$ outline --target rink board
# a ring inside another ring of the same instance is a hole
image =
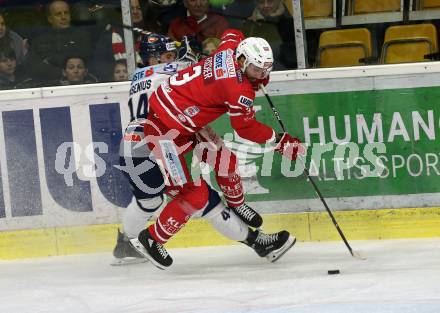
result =
[[[437,62],[418,64],[279,72],[273,75],[268,89],[289,131],[306,139],[307,144],[332,144],[331,151],[322,155],[316,181],[331,207],[341,219],[341,224],[350,239],[421,237],[439,236],[438,227],[440,200],[440,147],[437,143],[440,135],[440,109],[437,102],[440,97],[440,66]],[[70,87],[59,87],[0,92],[0,189],[0,259],[104,251],[109,251],[114,243],[118,224],[124,209],[133,201],[128,185],[121,171],[117,169],[119,144],[129,114],[126,106],[128,82]],[[264,214],[267,230],[291,229],[301,240],[338,240],[338,236],[308,181],[302,177],[290,177],[284,172],[281,158],[274,154],[269,173],[264,171],[265,159],[259,148],[251,147],[252,152],[242,157],[240,148],[249,148],[231,131],[226,117],[213,124],[238,156],[247,198],[258,211]],[[204,220],[196,220],[171,242],[171,246],[215,245],[229,243],[213,232]],[[378,176],[362,177],[363,166],[366,161],[364,154],[369,140],[386,148],[382,161],[386,169]],[[335,159],[337,149],[345,146],[339,142],[345,136],[361,153],[349,169],[338,172]],[[278,124],[260,93],[254,104],[258,119],[278,129]]]
[[[73,227],[66,227],[6,232],[0,232],[0,260],[78,254],[98,252],[111,252],[115,244],[116,231],[120,224],[104,224]],[[362,240],[440,237],[440,208],[414,208],[408,209],[345,211],[334,212],[335,217],[348,240]],[[301,241],[333,241],[340,240],[339,235],[326,212],[313,212],[309,213],[279,214],[264,214],[264,232],[273,232],[285,229],[289,231]],[[236,244],[217,233],[205,219],[192,219],[180,233],[167,243],[167,247],[174,248],[180,248]]]

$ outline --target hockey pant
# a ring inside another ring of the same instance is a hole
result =
[[[213,129],[207,126],[196,134],[196,138],[198,139],[194,154],[197,159],[211,166],[214,170],[217,183],[219,186],[229,207],[238,207],[244,203],[244,190],[238,168],[238,162],[234,153],[228,149],[221,138],[215,133]]]
[[[135,238],[145,227],[154,214],[157,214],[163,202],[163,194],[165,190],[163,175],[156,163],[148,158],[139,158],[121,157],[120,162],[121,166],[132,166],[137,167],[143,164],[147,164],[148,170],[140,174],[138,178],[132,177],[129,173],[124,172],[129,182],[135,197],[134,201],[129,205],[124,213],[123,220],[123,225],[124,233],[130,238]],[[220,233],[231,240],[242,241],[246,239],[248,234],[248,226],[238,218],[234,212],[224,206],[217,192],[208,186],[209,192],[208,205],[203,211],[200,217],[206,218],[213,226]],[[151,163],[153,167],[148,167]]]
[[[188,165],[185,159],[185,155],[192,151],[197,145],[197,139],[195,135],[184,135],[173,129],[169,129],[155,116],[154,112],[150,112],[150,118],[144,127],[144,131],[145,137],[148,147],[153,153],[157,161],[161,163],[166,181],[167,189],[167,193],[172,196],[172,200],[166,205],[158,217],[155,223],[148,228],[150,235],[157,241],[161,243],[165,243],[184,226],[191,216],[200,211],[201,213],[208,206],[209,190],[207,183],[199,176],[194,181],[191,176]],[[236,183],[230,176],[224,175],[226,180],[231,183]],[[220,171],[223,168],[218,167]]]
[[[217,183],[221,190],[227,203],[228,207],[237,207],[244,203],[244,191],[240,175],[238,170],[237,157],[226,146],[223,141],[215,132],[211,127],[207,126],[196,134],[197,143],[195,147],[194,155],[194,159],[209,165],[214,171]],[[144,138],[144,121],[134,121],[129,124],[125,130],[123,139],[121,143],[120,156],[126,158],[139,159],[143,158],[147,159],[151,158],[151,161],[155,163],[154,157],[151,157],[151,153],[146,144],[139,144]],[[139,164],[134,164],[130,162],[126,165],[137,169],[140,164],[144,166],[139,170],[132,170],[131,172],[141,175],[153,166],[148,163],[143,163],[142,159]],[[150,187],[148,182],[144,182],[136,177],[133,177],[138,185],[145,186],[148,190],[153,189],[150,193],[156,193],[154,189],[157,185],[154,180],[154,175],[152,179],[153,187]],[[155,169],[153,172],[159,170]]]

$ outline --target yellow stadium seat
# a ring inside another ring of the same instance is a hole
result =
[[[437,30],[433,24],[417,24],[411,25],[393,26],[388,28],[385,33],[384,43],[382,49],[381,63],[400,63],[415,62],[428,61],[430,60],[425,58],[425,55],[438,52]]]
[[[304,0],[303,3],[304,17],[307,18],[311,18],[328,17],[332,16],[333,12],[333,1],[331,0]]]
[[[304,18],[308,19],[313,18],[322,18],[331,17],[333,14],[333,0],[303,0],[303,4]],[[288,9],[291,15],[293,15],[292,0],[284,0],[284,3]]]
[[[326,31],[321,34],[319,41],[319,46],[317,58],[317,67],[330,67],[351,66],[362,65],[366,62],[360,59],[371,57],[372,51],[372,44],[370,31],[365,28],[354,28],[356,29],[334,30]]]
[[[425,9],[431,9],[440,8],[440,0],[420,0],[420,9],[424,10]]]
[[[351,0],[355,3],[352,4],[353,8],[353,14],[365,14],[372,13],[385,12],[400,11],[401,7],[401,0]]]

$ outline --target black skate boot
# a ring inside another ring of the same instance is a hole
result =
[[[230,207],[239,218],[249,226],[254,228],[258,228],[262,225],[263,221],[262,217],[254,210],[249,206],[245,203],[243,203],[243,204],[237,207]]]
[[[163,245],[152,238],[148,230],[144,228],[140,233],[138,237],[130,240],[131,245],[139,252],[150,261],[157,267],[161,269],[165,269],[170,266],[171,266],[173,261],[171,257],[168,253]]]
[[[249,234],[247,239],[242,243],[244,243],[254,249],[257,254],[261,257],[265,257],[271,262],[275,262],[280,258],[294,245],[296,241],[295,237],[290,235],[289,232],[284,230],[277,233],[270,234],[266,234],[259,230],[249,230]]]
[[[113,252],[114,259],[111,265],[117,266],[122,265],[137,264],[141,263],[148,262],[148,259],[138,252],[130,243],[130,239],[123,233],[118,229],[117,238],[117,242]]]

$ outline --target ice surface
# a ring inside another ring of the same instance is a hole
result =
[[[145,313],[149,312],[180,313],[233,313],[244,312],[267,313],[340,313],[389,313],[440,313],[440,239],[420,239],[416,240],[371,241],[351,241],[352,246],[369,256],[366,262],[351,258],[342,242],[320,243],[298,243],[277,263],[268,263],[244,245],[234,246],[169,250],[175,261],[170,270],[162,271],[147,263],[122,267],[113,267],[109,265],[112,258],[110,254],[98,254],[0,262],[0,313]],[[340,269],[341,275],[327,275],[329,269]]]

